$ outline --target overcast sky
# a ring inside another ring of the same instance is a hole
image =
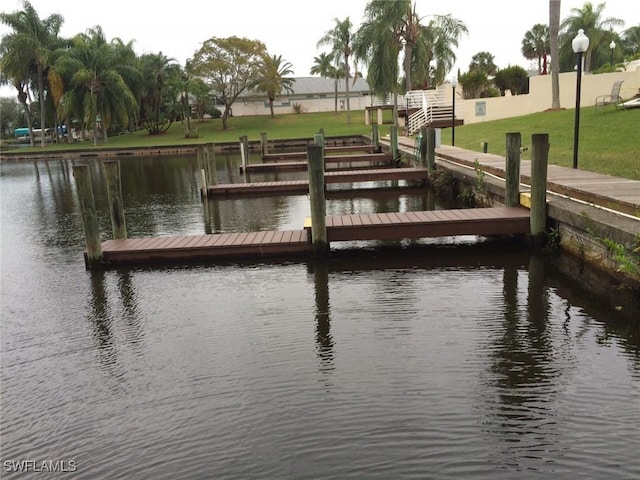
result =
[[[42,19],[55,12],[65,17],[60,35],[69,37],[100,24],[108,40],[119,36],[125,43],[133,40],[137,54],[161,52],[168,57],[176,59],[182,66],[199,49],[204,41],[212,37],[241,36],[262,41],[270,54],[280,55],[292,64],[295,76],[308,76],[314,59],[320,52],[316,47],[318,40],[335,25],[334,18],[342,20],[348,16],[357,29],[361,22],[367,0],[323,0],[319,2],[304,0],[190,0],[166,3],[143,0],[110,0],[106,2],[53,2],[49,0],[30,0]],[[462,72],[466,71],[473,55],[481,51],[487,51],[494,55],[496,65],[501,68],[516,64],[528,69],[535,64],[525,60],[520,53],[521,42],[524,35],[536,23],[548,24],[548,0],[466,0],[450,1],[416,0],[416,11],[422,16],[451,14],[466,24],[470,33],[462,39],[456,52],[457,64],[447,77],[452,77],[459,67]],[[603,16],[622,18],[626,28],[640,24],[640,10],[636,0],[607,0]],[[561,19],[569,16],[571,8],[580,8],[586,3],[582,0],[561,0]],[[20,0],[3,0],[0,8],[5,12],[13,12],[23,8]],[[3,88],[0,92],[2,96],[13,95],[14,91]],[[0,34],[6,34],[7,28],[0,24]]]

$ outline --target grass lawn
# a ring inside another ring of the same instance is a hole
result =
[[[229,130],[223,130],[221,119],[194,122],[198,129],[199,139],[185,139],[181,123],[174,123],[167,133],[159,136],[150,136],[144,131],[112,137],[108,143],[98,146],[113,148],[121,147],[154,146],[238,141],[240,136],[247,135],[250,140],[260,140],[260,132],[267,132],[268,139],[310,138],[323,127],[326,136],[336,136],[358,134],[370,134],[370,128],[364,124],[364,111],[353,111],[351,115],[351,124],[347,124],[345,112],[335,113],[331,112],[279,115],[272,119],[268,116],[234,117],[229,119]],[[603,111],[595,111],[594,107],[581,108],[578,168],[625,178],[640,180],[640,109],[616,110],[611,107]],[[549,163],[571,168],[573,155],[574,109],[543,112],[524,116],[457,127],[455,133],[457,147],[480,151],[480,142],[488,142],[488,152],[505,155],[506,132],[521,132],[523,146],[531,146],[531,134],[548,133],[550,142]],[[33,149],[37,151],[76,149],[85,150],[94,148],[90,142],[56,145]],[[442,134],[442,144],[451,144],[451,129],[443,129]],[[381,136],[387,135],[390,127],[386,124],[380,127]],[[531,149],[523,153],[523,159],[530,159]]]

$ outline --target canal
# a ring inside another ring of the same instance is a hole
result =
[[[433,478],[441,479],[640,478],[640,344],[637,305],[584,290],[546,258],[530,254],[525,247],[466,237],[381,243],[337,244],[327,262],[299,259],[86,271],[82,255],[84,244],[70,161],[3,163],[0,180],[1,220],[1,478],[42,478],[42,469],[73,471],[73,478],[145,479],[194,478],[254,479]],[[125,158],[121,163],[127,224],[130,237],[301,228],[309,209],[307,196],[200,201],[197,160],[183,157]],[[362,193],[328,199],[329,214],[419,210],[452,206],[427,192]],[[217,155],[218,182],[241,181],[238,156]],[[105,240],[111,228],[99,168],[93,167],[94,186]],[[300,173],[253,175],[252,180],[284,180]]]

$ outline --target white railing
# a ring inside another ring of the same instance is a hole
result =
[[[456,98],[455,107],[455,113],[453,110],[453,92],[447,96],[448,89],[438,89],[436,90],[421,90],[408,92],[405,98],[405,104],[408,112],[413,109],[418,109],[408,117],[407,124],[407,133],[410,135],[417,133],[421,127],[428,125],[435,121],[445,121],[454,118],[461,119],[464,111],[462,101],[459,97]]]

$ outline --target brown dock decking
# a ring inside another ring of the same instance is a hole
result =
[[[333,171],[325,172],[325,184],[354,183],[376,181],[397,181],[404,180],[423,181],[427,179],[427,169],[420,167],[409,167],[405,168],[392,168],[370,169],[343,171]],[[245,195],[272,195],[303,194],[308,193],[308,180],[291,180],[289,181],[267,182],[255,182],[212,185],[208,187],[208,194],[216,196]]]
[[[307,151],[301,151],[299,152],[269,153],[263,156],[262,159],[265,162],[290,161],[290,160],[307,159]],[[374,153],[375,146],[370,144],[352,145],[341,146],[325,147],[325,153],[352,152]]]
[[[383,165],[390,166],[394,164],[393,159],[391,154],[383,153],[367,153],[369,154],[331,155],[325,156],[325,164],[328,169],[336,169],[342,164],[348,165],[349,167],[355,163],[363,164],[363,168],[371,168],[371,166],[379,166]],[[239,166],[240,172],[246,171],[250,173],[255,172],[288,171],[307,171],[308,164],[305,157],[298,157],[297,153],[285,161],[266,161],[262,163],[249,164],[245,167]],[[304,158],[306,160],[293,160],[291,159]]]
[[[530,217],[528,209],[520,207],[497,207],[493,208],[482,208],[424,211],[351,215],[326,216],[327,241],[383,240],[397,240],[405,238],[420,238],[465,235],[476,235],[489,236],[519,234],[528,234],[530,230]],[[304,228],[311,228],[308,223]]]
[[[311,250],[309,233],[304,230],[288,230],[286,231],[266,231],[243,233],[227,233],[202,235],[153,237],[133,239],[108,240],[102,243],[103,261],[107,264],[113,265],[120,264],[195,261],[241,257],[259,258],[273,256],[305,254]]]
[[[187,262],[240,258],[249,259],[276,256],[307,254],[312,251],[310,226],[307,221],[304,230],[269,231],[180,236],[153,237],[134,239],[108,240],[102,243],[103,261],[106,265]],[[463,235],[504,235],[529,233],[529,210],[519,207],[488,208],[349,215],[326,216],[328,241],[378,240],[400,240],[406,238],[416,238]]]

